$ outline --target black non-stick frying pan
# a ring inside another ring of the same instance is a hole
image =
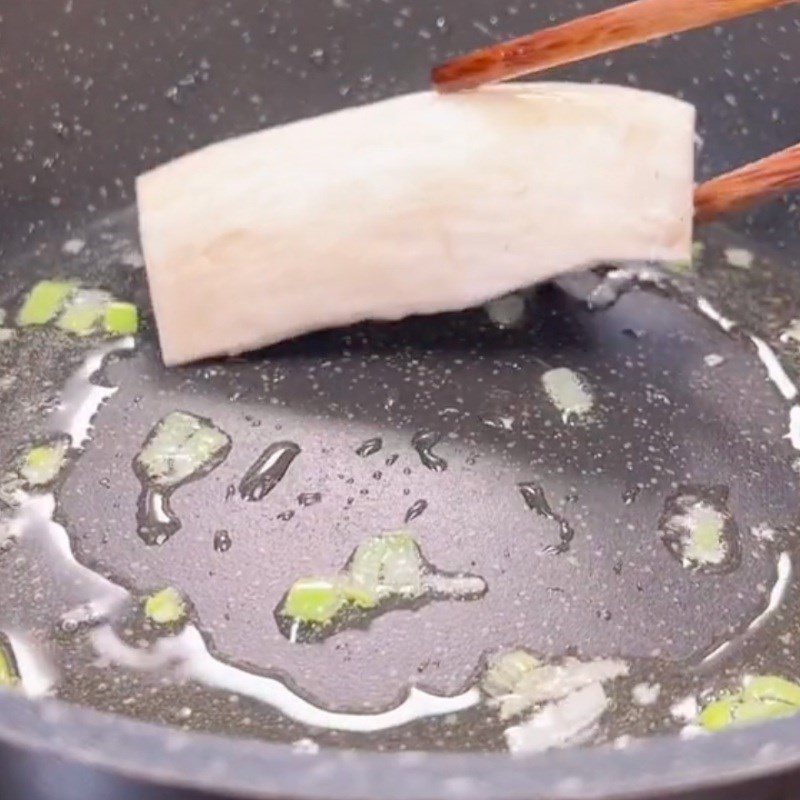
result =
[[[227,796],[370,798],[648,797],[739,788],[742,797],[783,796],[773,778],[800,766],[800,721],[794,719],[693,738],[695,712],[754,673],[800,680],[800,598],[796,582],[798,487],[793,377],[800,364],[800,346],[791,333],[800,295],[798,216],[790,199],[700,232],[694,268],[619,277],[613,265],[522,293],[513,325],[487,309],[321,333],[240,359],[165,371],[160,362],[131,205],[133,177],[142,170],[202,144],[249,130],[422,87],[430,64],[456,52],[605,5],[601,3],[369,2],[365,0],[106,4],[77,0],[0,6],[0,250],[4,275],[0,300],[10,319],[35,281],[60,274],[137,302],[144,319],[134,343],[73,338],[49,329],[16,331],[0,345],[1,465],[12,472],[26,446],[68,433],[76,444],[55,486],[3,514],[9,537],[0,556],[0,628],[25,690],[0,695],[0,738],[26,757],[9,761],[8,787],[20,766],[61,772],[43,751],[149,784],[178,785]],[[698,105],[700,175],[712,174],[788,145],[800,131],[798,13],[795,7],[576,66],[557,77],[617,82],[676,93]],[[293,641],[279,614],[285,591],[302,575],[335,574],[367,537],[406,527],[436,574],[476,575],[488,588],[470,599],[435,598],[391,605],[307,641]],[[515,647],[546,661],[624,664],[603,686],[602,712],[563,743],[594,745],[508,755],[508,726],[480,688],[489,663]],[[172,521],[154,511],[136,458],[158,421],[177,409],[207,421],[231,440],[225,455],[170,492]],[[726,558],[700,569],[682,548],[674,526],[700,503],[725,519]],[[543,389],[541,376],[552,369],[568,369],[592,389],[591,411],[565,418]],[[189,603],[187,625],[166,630],[142,620],[142,598],[166,586],[177,587]],[[102,797],[132,785],[67,771]]]

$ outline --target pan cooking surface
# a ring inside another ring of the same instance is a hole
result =
[[[190,727],[296,742],[301,749],[336,744],[385,749],[535,749],[681,729],[721,691],[738,689],[745,673],[800,678],[794,650],[797,477],[790,420],[797,345],[782,299],[797,291],[795,272],[773,252],[755,251],[752,266],[742,268],[741,241],[725,229],[712,229],[694,271],[634,281],[606,268],[527,292],[504,307],[321,333],[243,358],[165,371],[160,362],[130,213],[97,224],[65,247],[33,254],[12,266],[2,302],[10,321],[34,281],[57,273],[137,302],[145,319],[136,340],[77,339],[50,328],[17,330],[0,346],[3,374],[2,465],[13,473],[26,447],[69,432],[75,445],[53,489],[30,490],[3,510],[7,540],[0,561],[4,597],[0,621],[25,689],[116,712]],[[404,529],[413,537],[434,576],[471,576],[472,596],[437,595],[358,614],[319,637],[293,637],[279,622],[285,593],[299,577],[339,575],[358,546],[370,537]],[[221,437],[217,454],[175,487],[148,482],[140,455],[159,422],[174,412],[188,414]],[[519,648],[544,661],[586,672],[571,689],[510,713],[486,682],[487,665]],[[144,619],[143,599],[163,587],[177,588],[187,602],[189,620],[161,627]],[[541,720],[534,736],[518,732],[533,718]]]

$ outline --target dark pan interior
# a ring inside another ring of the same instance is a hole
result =
[[[705,232],[701,270],[671,282],[634,284],[606,309],[590,310],[574,281],[526,291],[524,317],[516,327],[500,329],[483,310],[318,334],[234,361],[165,371],[160,364],[130,209],[133,176],[146,167],[223,136],[421,87],[433,60],[576,13],[576,8],[478,3],[246,2],[200,8],[192,3],[115,5],[45,1],[2,9],[2,28],[14,32],[0,54],[0,245],[5,275],[0,300],[10,309],[33,282],[58,270],[136,300],[145,314],[136,350],[110,357],[97,382],[119,388],[98,414],[93,437],[60,486],[56,522],[65,528],[78,561],[136,596],[172,583],[190,599],[192,618],[214,656],[260,677],[277,677],[308,702],[337,713],[382,713],[401,702],[412,685],[438,696],[469,691],[492,653],[519,645],[545,657],[622,658],[629,668],[613,694],[613,714],[597,741],[675,732],[684,724],[671,708],[685,696],[731,687],[746,671],[800,677],[793,648],[798,592],[789,582],[773,615],[765,617],[784,566],[795,558],[798,497],[787,401],[769,380],[751,333],[773,346],[790,377],[800,364],[796,345],[779,337],[798,314],[798,216],[790,198]],[[698,743],[669,738],[630,747],[509,761],[506,755],[386,757],[324,753],[302,771],[288,747],[203,738],[205,731],[286,742],[309,738],[309,728],[244,694],[233,710],[225,692],[159,684],[123,669],[116,684],[95,667],[83,633],[73,642],[55,636],[52,657],[61,669],[57,697],[85,706],[188,728],[171,763],[153,757],[152,748],[179,735],[46,704],[45,709],[0,696],[20,744],[53,740],[80,757],[151,778],[251,793],[354,797],[389,793],[383,771],[404,782],[405,796],[617,796],[663,786],[724,781],[794,762],[790,722]],[[709,175],[791,143],[800,127],[796,84],[797,18],[790,9],[559,71],[556,77],[607,80],[677,93],[699,106],[699,173]],[[290,644],[272,616],[290,582],[304,574],[340,570],[363,537],[408,526],[437,570],[478,574],[489,588],[480,602],[438,602],[388,613],[317,643]],[[177,489],[171,502],[182,528],[159,547],[135,535],[139,480],[131,464],[156,421],[176,408],[210,419],[233,440],[229,456],[209,475]],[[42,333],[0,352],[5,375],[0,457],[9,464],[22,444],[50,430],[45,412],[89,350]],[[2,626],[36,631],[47,639],[59,617],[93,597],[95,579],[64,572],[42,530],[0,560],[6,595]],[[693,492],[720,499],[735,525],[739,552],[732,568],[701,575],[683,568],[658,536],[675,496]],[[503,750],[502,725],[472,707],[455,723],[448,717],[371,734],[312,729],[316,744],[372,750]],[[597,402],[588,420],[566,425],[540,386],[544,370],[573,369],[594,387]],[[237,491],[243,475],[266,447],[288,440],[301,450],[278,485],[262,500],[250,503]],[[696,310],[697,292],[738,323],[730,333]],[[659,682],[662,699],[648,710],[630,703],[634,685]],[[730,246],[752,250],[756,266],[743,272],[725,263]],[[526,503],[520,483],[543,493],[551,513]],[[761,525],[776,532],[766,543],[750,533]],[[64,253],[65,240],[86,242],[79,254]],[[212,750],[214,771],[192,768]],[[712,370],[704,359],[711,353],[724,360]],[[268,764],[272,782],[258,783]]]

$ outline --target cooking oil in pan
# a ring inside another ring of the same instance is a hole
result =
[[[224,553],[231,549],[233,542],[229,532],[226,530],[219,530],[214,533],[213,542],[214,550],[219,553]]]
[[[703,572],[720,572],[736,569],[740,560],[740,541],[738,529],[727,507],[728,493],[726,487],[684,487],[667,499],[659,526],[660,536],[667,548],[685,567]]]
[[[239,485],[239,492],[242,498],[252,502],[263,500],[280,482],[294,460],[301,452],[299,445],[293,442],[281,441],[268,446],[243,476]]]
[[[175,490],[188,482],[199,479],[213,470],[224,460],[231,446],[230,438],[210,421],[184,411],[173,411],[159,421],[134,459],[134,468],[142,484],[137,511],[137,532],[147,545],[162,545],[181,528],[181,523],[171,508],[170,497]]]
[[[443,435],[439,432],[434,430],[420,430],[413,435],[411,443],[418,455],[421,462],[426,468],[435,472],[441,472],[447,469],[448,465],[446,460],[439,455],[433,452],[433,448],[441,441]]]
[[[445,573],[426,561],[416,540],[407,532],[397,532],[367,539],[356,548],[344,569],[332,576],[299,578],[290,588],[275,611],[275,618],[279,629],[292,641],[316,641],[334,635],[343,628],[355,626],[365,627],[378,615],[400,608],[418,608],[433,601],[452,600],[456,601],[477,600],[487,592],[487,583],[481,576],[464,573]]]
[[[300,506],[305,507],[313,506],[322,501],[322,494],[319,492],[305,492],[298,495],[297,500]]]
[[[420,517],[424,513],[428,506],[427,500],[423,499],[419,499],[412,504],[407,510],[403,521],[407,524]]]
[[[48,257],[9,264],[4,325],[14,333],[0,346],[3,480],[0,624],[11,683],[31,695],[49,693],[73,702],[180,726],[324,746],[534,751],[759,718],[792,712],[800,602],[793,579],[797,519],[795,375],[800,363],[788,298],[800,295],[797,274],[770,253],[755,252],[748,270],[731,266],[723,255],[743,242],[722,229],[711,230],[702,263],[675,276],[627,269],[583,276],[566,291],[551,286],[514,296],[512,317],[473,312],[323,334],[244,359],[167,371],[159,364],[142,272],[117,257],[133,247],[132,216],[122,216],[79,234],[83,245],[50,254],[100,304],[133,302],[144,312],[138,332],[112,338],[95,326],[84,336],[58,325],[17,326],[15,313]],[[167,587],[185,602],[185,614],[167,624],[146,613],[147,601]],[[413,528],[394,563],[369,545],[403,521]],[[318,619],[286,615],[293,581],[304,582],[291,607]],[[769,290],[769,313],[740,300],[767,295]],[[379,471],[369,459],[385,447],[390,454]],[[82,305],[80,322],[99,316]],[[765,678],[751,687],[744,675]]]
[[[358,455],[365,458],[375,454],[381,450],[383,446],[383,441],[381,437],[373,437],[366,440],[358,446],[355,452]]]
[[[568,552],[575,534],[573,529],[565,518],[553,511],[545,495],[543,487],[533,482],[524,482],[517,485],[527,507],[539,516],[557,523],[558,529],[558,543],[549,545],[545,548],[545,552],[561,553]]]

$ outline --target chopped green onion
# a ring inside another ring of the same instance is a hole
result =
[[[101,290],[86,290],[82,289],[75,292],[68,302],[66,307],[56,322],[56,326],[66,332],[79,336],[87,336],[96,333],[103,319],[106,307],[112,300],[111,294]]]
[[[304,578],[296,581],[288,592],[282,613],[287,616],[301,622],[308,623],[327,624],[331,621],[347,602],[346,598],[339,581],[335,579],[317,578]]]
[[[25,455],[19,468],[20,474],[30,486],[44,486],[53,482],[57,477],[65,462],[68,445],[65,439],[31,448]]]
[[[581,418],[589,414],[594,404],[594,398],[592,392],[583,378],[577,373],[568,368],[561,367],[549,370],[542,375],[541,380],[544,389],[549,399],[561,413],[563,422],[567,423],[573,417]]]
[[[731,725],[735,722],[734,708],[739,702],[732,696],[727,696],[719,699],[711,703],[702,710],[697,721],[701,727],[710,732],[715,732],[723,729]]]
[[[724,695],[707,705],[698,716],[697,721],[702,728],[710,732],[716,732],[732,726],[743,725],[791,716],[800,712],[800,685],[776,676],[758,676],[746,681],[743,691]]]
[[[691,534],[683,557],[690,563],[703,564],[717,564],[723,562],[726,556],[724,531],[725,519],[718,510],[701,505],[691,511],[688,517],[691,522]]]
[[[138,312],[136,306],[132,303],[117,301],[113,301],[106,306],[103,323],[106,332],[113,335],[132,335],[136,333],[138,328]]]
[[[747,698],[760,701],[776,701],[800,707],[800,685],[777,676],[757,676],[746,682],[744,694]]]
[[[289,591],[280,614],[305,623],[327,624],[348,605],[373,610],[382,600],[397,596],[416,598],[424,593],[422,558],[417,544],[412,537],[401,533],[370,538],[357,548],[345,572],[333,578],[304,578],[295,582]]]
[[[177,411],[168,414],[156,426],[136,459],[136,465],[144,472],[145,477],[161,487],[175,486],[214,463],[230,447],[230,439],[224,432],[216,428],[207,420],[189,413]]]
[[[520,650],[513,650],[501,654],[490,663],[482,682],[483,689],[490,697],[498,697],[515,692],[523,678],[542,666],[542,662],[526,651]]]
[[[0,647],[0,687],[12,688],[17,685],[19,681],[19,677],[13,663],[13,659],[7,644]]]
[[[598,685],[628,674],[628,666],[622,661],[610,659],[600,659],[592,661],[581,661],[573,657],[567,657],[555,663],[545,663],[523,650],[512,650],[498,655],[489,662],[481,684],[482,689],[488,696],[490,704],[498,706],[501,719],[509,719],[541,704],[560,700],[591,685]]]
[[[365,609],[373,608],[377,605],[377,601],[373,594],[356,585],[352,581],[346,580],[342,582],[342,592],[345,599],[352,604],[360,608]]]
[[[48,281],[38,282],[31,290],[17,316],[17,324],[21,326],[38,325],[43,325],[53,320],[76,289],[76,283],[67,281]]]
[[[174,587],[168,587],[147,597],[144,604],[145,615],[152,621],[160,625],[172,625],[180,622],[185,618],[186,610],[184,601],[180,593]]]
[[[371,538],[357,548],[349,565],[348,572],[351,583],[377,602],[387,597],[400,595],[413,598],[421,596],[425,590],[423,579],[423,563],[418,544],[411,536],[405,533],[395,533]]]
[[[370,538],[357,547],[344,570],[331,577],[311,577],[298,579],[290,588],[281,606],[275,612],[281,630],[294,641],[296,632],[294,623],[323,626],[336,621],[337,615],[358,609],[369,612],[380,612],[382,605],[391,601],[416,601],[422,598],[432,600],[448,598],[469,599],[482,595],[485,591],[485,582],[477,576],[450,575],[438,572],[426,563],[416,541],[404,531]],[[300,631],[302,638],[320,636],[320,630]],[[290,630],[285,618],[294,620]]]

